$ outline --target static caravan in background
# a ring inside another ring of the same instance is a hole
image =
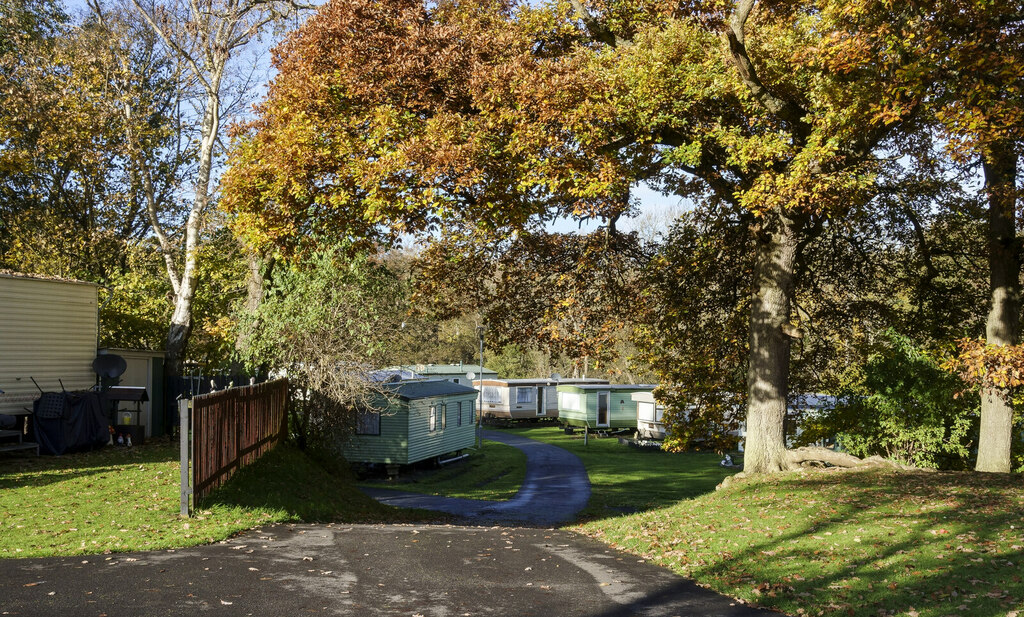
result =
[[[592,379],[580,379],[556,380],[545,378],[533,379],[486,379],[473,381],[474,385],[481,390],[481,408],[484,417],[520,419],[544,417],[558,418],[558,407],[557,386],[563,384],[608,384],[608,380]]]
[[[474,379],[497,379],[498,375],[495,371],[479,365],[458,363],[460,364],[426,364],[406,365],[389,367],[384,370],[401,370],[412,371],[427,379],[441,379],[464,385],[472,385],[472,380],[467,377],[467,373],[474,373]]]
[[[635,393],[652,391],[655,386],[640,384],[629,385],[615,384],[561,384],[557,386],[559,422],[571,426],[586,427],[592,429],[637,429],[637,405],[631,396]]]
[[[636,405],[637,421],[637,432],[639,437],[643,439],[663,440],[666,435],[666,430],[663,422],[664,406],[656,400],[652,391],[641,391],[630,394],[632,399]]]
[[[839,398],[831,395],[816,393],[796,393],[790,395],[787,400],[787,409],[784,421],[784,434],[787,447],[793,447],[796,438],[803,432],[801,424],[805,419],[814,418],[833,409],[843,401]],[[738,438],[738,451],[744,451],[746,434],[746,423],[742,422],[737,430],[732,433]],[[836,444],[834,437],[820,441],[816,445],[826,447],[831,447]]]
[[[392,382],[383,386],[389,393],[388,397],[381,396],[368,410],[360,414],[354,434],[342,445],[342,452],[348,462],[377,463],[395,465],[409,464],[437,457],[441,457],[475,445],[474,407],[477,391],[471,387],[444,380]]]

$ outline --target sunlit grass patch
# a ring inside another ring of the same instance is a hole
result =
[[[591,484],[591,500],[580,516],[585,519],[608,517],[664,507],[712,491],[723,479],[737,470],[719,466],[722,457],[712,452],[669,453],[656,449],[641,449],[620,444],[617,438],[589,436],[585,441],[582,433],[566,434],[561,428],[546,426],[540,427],[511,429],[513,433],[561,447],[578,456],[586,468]]]
[[[617,547],[642,555],[727,595],[793,615],[914,616],[976,615],[995,616],[1024,610],[1024,532],[1024,487],[1019,476],[986,475],[969,473],[909,473],[878,471],[812,472],[772,476],[735,484],[723,490],[667,507],[630,516],[589,522],[580,529]]]

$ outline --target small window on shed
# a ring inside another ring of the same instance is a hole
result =
[[[437,426],[437,405],[429,405],[429,411],[428,430],[431,432],[435,431]]]
[[[368,410],[363,410],[358,413],[356,423],[356,435],[380,435],[380,423],[381,415],[380,411]]]

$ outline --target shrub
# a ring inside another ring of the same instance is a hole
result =
[[[863,368],[861,382],[840,398],[844,403],[805,423],[800,442],[809,443],[828,436],[836,436],[843,450],[858,456],[879,455],[906,464],[928,468],[963,468],[968,464],[973,439],[977,432],[978,402],[975,397],[957,397],[967,387],[959,378],[943,370],[938,358],[914,345],[910,339],[890,331],[884,336],[882,348],[870,357]]]

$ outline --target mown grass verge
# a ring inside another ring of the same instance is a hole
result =
[[[797,615],[938,617],[952,615],[987,617],[1024,615],[1024,486],[1021,476],[963,473],[908,473],[877,471],[819,471],[778,475],[734,484],[720,491],[631,516],[591,521],[579,527],[584,533],[668,567],[715,590],[750,603]]]
[[[481,450],[467,450],[468,458],[438,469],[406,470],[394,481],[373,480],[361,483],[361,485],[419,493],[471,499],[499,501],[513,499],[525,478],[526,468],[526,456],[519,449],[496,442],[483,439]]]
[[[270,523],[294,521],[393,522],[438,519],[438,514],[385,507],[356,491],[352,478],[334,470],[330,473],[290,445],[281,446],[238,474],[201,504],[193,519],[179,517],[179,468],[176,443],[165,442],[127,449],[109,447],[93,452],[51,457],[0,457],[0,558],[90,554],[184,547],[221,540],[246,529]]]

